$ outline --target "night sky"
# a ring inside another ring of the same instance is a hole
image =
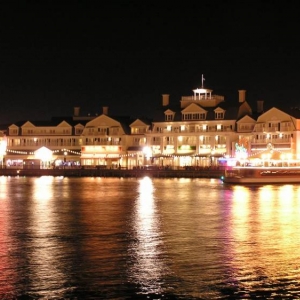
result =
[[[133,1],[63,1],[1,1],[0,28],[1,32],[0,47],[0,124],[11,123],[22,120],[46,120],[54,116],[71,116],[75,106],[81,107],[81,114],[101,115],[103,106],[108,106],[110,115],[151,116],[153,110],[161,106],[161,94],[170,94],[170,103],[179,103],[180,97],[192,95],[192,90],[201,86],[201,74],[205,76],[205,87],[212,89],[215,94],[224,95],[227,102],[234,103],[238,101],[238,89],[247,89],[246,98],[250,103],[260,100],[277,105],[300,105],[299,83],[300,79],[300,20],[297,1],[212,1],[149,1],[145,0]]]

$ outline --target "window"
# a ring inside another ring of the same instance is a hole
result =
[[[106,135],[108,130],[107,128],[101,127],[97,129],[98,133],[102,135]]]
[[[183,120],[204,120],[206,116],[206,114],[204,113],[185,113],[187,114],[183,114]]]
[[[10,129],[10,134],[13,135],[17,135],[18,133],[18,129]]]
[[[218,119],[224,119],[224,112],[216,112],[215,114],[215,118]]]
[[[173,114],[166,114],[165,117],[165,121],[172,121],[173,119]]]
[[[146,132],[146,128],[144,126],[143,128],[139,127],[135,127],[131,129],[131,133],[134,134],[142,134]]]

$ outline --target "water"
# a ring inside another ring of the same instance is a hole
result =
[[[293,299],[300,299],[300,185],[232,186],[225,185],[217,179],[179,179],[121,178],[0,177],[0,299]]]

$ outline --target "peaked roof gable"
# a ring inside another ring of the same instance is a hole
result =
[[[27,121],[20,127],[24,128],[22,127],[37,127],[32,123],[33,122]]]
[[[134,122],[129,125],[130,127],[141,126],[149,126],[149,124],[147,124],[141,120],[140,119],[136,119]]]
[[[120,122],[104,114],[103,114],[99,116],[88,122],[87,121],[86,127],[104,126],[106,125],[109,126],[113,126],[120,125]]]
[[[256,123],[256,120],[251,117],[247,115],[244,116],[239,120],[235,123]]]
[[[7,128],[11,129],[9,128],[14,129],[18,128],[20,127],[14,124],[12,124]]]
[[[189,105],[180,112],[185,113],[196,112],[203,113],[207,113],[207,111],[200,106],[194,103],[192,103]]]
[[[168,110],[164,111],[164,114],[173,114],[176,112],[170,109],[166,109]]]
[[[257,122],[276,121],[276,120],[280,121],[284,121],[284,120],[288,121],[291,120],[292,116],[277,108],[273,107],[259,116],[257,120]]]
[[[214,112],[225,112],[226,110],[218,106],[218,108],[217,106],[214,110]]]
[[[61,123],[56,126],[58,127],[72,127],[68,122],[64,121],[61,122]]]

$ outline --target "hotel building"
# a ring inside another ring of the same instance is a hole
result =
[[[135,168],[152,166],[177,169],[188,168],[218,167],[227,164],[245,163],[258,164],[276,164],[297,161],[299,152],[300,113],[299,109],[281,109],[273,107],[265,111],[263,101],[258,101],[255,112],[246,100],[246,90],[238,90],[238,99],[234,105],[227,103],[223,96],[213,94],[212,90],[204,88],[202,84],[201,88],[194,89],[192,96],[182,96],[178,104],[171,104],[169,94],[162,95],[162,105],[152,119],[109,116],[108,107],[104,107],[101,116],[80,116],[80,108],[75,106],[73,116],[53,118],[49,121],[38,121],[30,120],[13,123],[5,129],[0,137],[0,155],[2,167],[11,168],[75,168],[79,167],[92,168]]]

